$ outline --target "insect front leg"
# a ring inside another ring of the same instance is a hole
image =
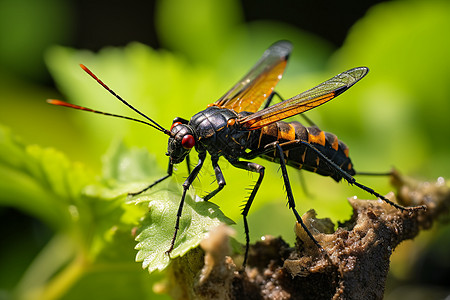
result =
[[[169,163],[167,171],[167,175],[157,180],[153,183],[145,188],[137,192],[131,192],[127,194],[130,196],[135,196],[140,194],[146,191],[154,186],[159,183],[163,181],[169,177],[173,174],[173,165],[169,160]]]
[[[249,229],[247,220],[247,216],[252,203],[260,186],[264,176],[265,167],[255,163],[244,161],[235,161],[237,162],[232,162],[233,166],[253,172],[259,173],[259,177],[245,205],[241,214],[243,215],[245,233],[246,237],[246,246],[244,259],[243,266],[245,267],[247,260],[250,240],[249,235]]]
[[[179,205],[175,227],[174,235],[173,236],[170,247],[166,252],[168,254],[173,250],[178,230],[179,230],[179,225],[182,213],[182,211],[185,199],[186,193],[190,186],[197,176],[203,165],[206,156],[206,152],[201,152],[203,153],[199,153],[199,160],[197,164],[189,175],[185,182],[183,184],[183,192],[181,200]]]
[[[218,188],[208,194],[204,197],[203,196],[204,201],[207,201],[217,194],[220,190],[221,191],[226,184],[223,174],[218,164],[218,157],[211,157],[212,163],[215,173],[216,179],[218,184]]]

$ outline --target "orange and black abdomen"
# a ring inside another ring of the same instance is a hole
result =
[[[259,148],[278,140],[280,144],[294,140],[303,140],[310,144],[352,176],[355,174],[349,155],[349,150],[347,146],[337,138],[334,134],[322,131],[316,127],[306,127],[297,121],[291,122],[284,122],[280,121],[261,128],[259,138],[256,145],[252,147]],[[342,176],[329,167],[323,159],[321,159],[317,153],[308,147],[302,144],[298,144],[298,147],[292,148],[284,152],[286,163],[291,166],[300,169],[304,169],[325,176],[329,176],[338,181],[342,180]],[[277,161],[279,158],[276,151],[262,155],[262,157],[271,161]]]

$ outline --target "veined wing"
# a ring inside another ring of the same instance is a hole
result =
[[[243,126],[244,129],[253,130],[258,129],[275,122],[301,113],[323,104],[329,101],[344,92],[365,76],[368,73],[369,69],[365,67],[357,67],[344,72],[328,80],[313,88],[284,101],[245,117],[238,119],[237,123]]]
[[[266,50],[261,58],[248,73],[222,97],[210,106],[216,106],[231,109],[237,112],[245,111],[254,112],[258,110],[266,98],[270,95],[281,78],[283,73],[290,53],[292,49],[292,44],[287,41],[278,41]]]

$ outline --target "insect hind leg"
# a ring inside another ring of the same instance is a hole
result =
[[[356,179],[346,172],[311,144],[305,141],[299,140],[293,140],[295,141],[290,141],[283,144],[280,146],[291,144],[294,142],[304,145],[314,152],[332,169],[349,183],[356,186],[365,191],[379,198],[387,203],[403,212],[404,211],[412,212],[419,210],[425,210],[427,206],[421,205],[422,206],[405,207],[395,203],[386,198],[372,189],[356,181]]]
[[[294,198],[287,171],[283,150],[279,143],[274,143],[279,155],[280,159],[280,165],[287,195],[288,199],[289,208],[292,209],[297,221],[302,227],[309,237],[311,239],[321,252],[325,251],[319,243],[314,237],[307,227],[304,223],[300,215],[296,209],[296,206]]]

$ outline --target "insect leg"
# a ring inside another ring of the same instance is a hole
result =
[[[255,163],[244,161],[237,161],[235,162],[231,162],[235,167],[247,170],[253,172],[259,173],[259,177],[247,201],[241,214],[243,215],[245,233],[246,237],[246,246],[244,259],[243,266],[245,267],[247,260],[248,253],[250,240],[249,235],[249,229],[247,220],[247,216],[252,203],[264,177],[264,173],[265,167]]]
[[[265,145],[265,146],[247,153],[243,157],[246,159],[253,159],[268,152],[274,151],[273,150],[273,149],[278,142],[276,140],[275,142]],[[300,177],[300,182],[304,191],[305,195],[309,196],[310,194],[308,190],[301,172],[298,174],[302,177]],[[294,148],[299,146],[297,144]],[[285,149],[283,150],[287,150],[289,149]]]
[[[266,101],[264,108],[266,108],[270,106],[272,100],[275,95],[282,101],[286,100],[278,93],[279,92],[273,91],[269,96]],[[302,173],[299,169],[300,183],[304,192],[306,196],[311,197],[311,195],[308,189],[303,176],[303,171]],[[299,115],[304,119],[309,126],[317,126],[311,119],[304,114]]]
[[[263,109],[264,109],[270,106],[270,105],[272,101],[274,96],[276,95],[282,100],[283,100],[281,96],[275,91],[273,91],[269,96],[267,99]]]
[[[179,230],[179,225],[182,213],[182,211],[186,194],[187,191],[194,180],[197,176],[199,172],[203,165],[205,157],[206,157],[206,152],[202,152],[204,153],[199,153],[199,160],[197,164],[189,175],[185,182],[183,184],[183,192],[181,200],[179,205],[175,227],[174,235],[173,236],[170,247],[166,252],[168,254],[173,250],[178,230]]]
[[[130,196],[135,196],[144,192],[171,176],[173,173],[173,165],[169,160],[169,163],[167,171],[167,175],[157,180],[153,183],[145,188],[137,192],[131,192],[127,194]]]
[[[295,207],[296,206],[292,191],[290,184],[285,162],[283,150],[280,144],[276,143],[275,146],[278,152],[280,159],[280,164],[283,178],[285,186],[288,199],[289,208],[292,209],[293,212],[296,218],[298,223],[299,223],[310,238],[322,252],[324,251],[322,247],[313,236],[304,223],[301,217],[297,211]]]
[[[339,166],[308,142],[300,140],[293,140],[295,141],[290,141],[282,144],[281,146],[291,144],[294,142],[304,145],[313,151],[332,169],[343,177],[347,182],[360,188],[382,200],[401,211],[410,211],[408,212],[415,211],[421,209],[426,209],[426,206],[422,205],[423,206],[405,207],[397,204],[391,201],[383,196],[372,189],[364,185],[357,182],[356,179],[339,167]]]
[[[220,190],[221,191],[226,184],[223,174],[218,164],[218,157],[211,157],[212,163],[215,173],[216,179],[218,184],[218,188],[208,194],[204,197],[203,198],[204,201],[207,201],[217,194]]]
[[[274,149],[279,142],[277,141],[264,145],[264,147],[261,147],[244,154],[243,155],[242,157],[245,159],[249,159],[250,160],[255,158],[259,156],[269,152],[274,151]]]

